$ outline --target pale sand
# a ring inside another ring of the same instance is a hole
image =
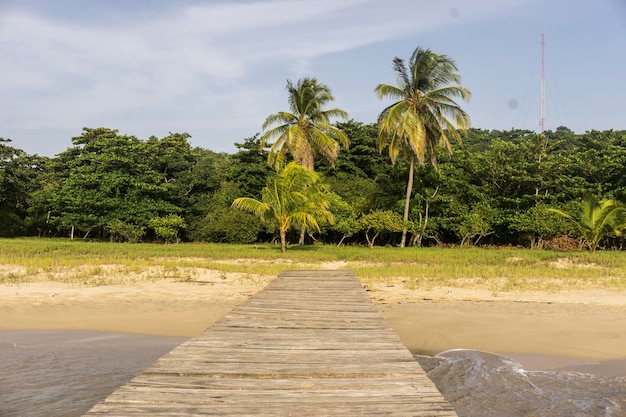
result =
[[[537,354],[593,361],[626,357],[626,292],[589,291],[554,293],[500,293],[495,295],[488,292],[445,288],[426,290],[408,290],[399,283],[392,286],[381,284],[368,288],[368,293],[389,325],[395,330],[406,345],[412,352],[431,354],[450,349],[467,348],[514,355],[518,358],[532,358]],[[237,275],[207,271],[193,282],[178,282],[167,279],[127,284],[92,287],[53,282],[41,282],[0,285],[0,330],[89,330],[191,337],[202,331],[231,309],[265,286],[272,277],[245,278]]]

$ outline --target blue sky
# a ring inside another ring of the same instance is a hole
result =
[[[396,82],[391,66],[394,56],[407,59],[418,45],[455,59],[464,85],[472,91],[472,98],[465,106],[475,128],[539,130],[541,33],[546,33],[546,129],[565,125],[580,134],[588,130],[626,129],[626,0],[138,0],[0,0],[0,137],[13,139],[12,145],[33,154],[53,156],[71,146],[71,138],[80,135],[83,127],[107,127],[143,139],[166,136],[170,132],[188,132],[194,145],[220,152],[236,152],[235,144],[259,132],[267,115],[287,109],[286,81],[310,76],[329,86],[336,99],[333,105],[347,111],[353,120],[372,123],[387,103],[373,93],[376,84]]]

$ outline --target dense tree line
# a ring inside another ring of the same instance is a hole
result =
[[[86,237],[132,242],[145,241],[177,242],[181,240],[246,243],[280,239],[282,252],[298,232],[298,244],[305,244],[307,239],[331,244],[404,245],[445,244],[476,245],[480,244],[562,248],[587,246],[592,253],[603,243],[622,248],[621,233],[626,230],[626,145],[626,132],[589,132],[578,136],[565,127],[538,135],[527,130],[491,131],[470,128],[470,118],[456,100],[469,100],[470,91],[461,86],[457,67],[450,57],[417,47],[408,62],[396,57],[393,62],[397,85],[379,84],[375,89],[377,96],[395,101],[381,111],[375,126],[349,120],[345,110],[327,107],[334,99],[329,88],[314,78],[304,78],[295,83],[287,81],[288,109],[269,115],[263,124],[264,134],[246,139],[232,156],[190,146],[187,133],[172,133],[166,137],[143,140],[105,128],[84,128],[82,135],[72,139],[73,146],[51,159],[28,155],[0,138],[0,236],[24,235]],[[452,154],[452,141],[465,144]]]
[[[320,229],[308,229],[307,242],[314,240],[328,244],[399,245],[404,228],[408,231],[407,245],[456,244],[567,248],[577,234],[573,224],[550,209],[576,214],[587,197],[626,202],[626,131],[591,131],[578,135],[563,126],[541,135],[525,130],[506,131],[470,129],[450,156],[443,147],[437,147],[438,165],[416,165],[408,222],[402,220],[410,158],[399,159],[393,165],[387,152],[379,152],[377,125],[350,121],[333,124],[347,136],[351,146],[339,149],[335,163],[320,163],[315,168],[328,192],[329,209],[335,221],[319,224]],[[118,241],[199,241],[235,243],[278,240],[281,234],[277,222],[263,221],[249,213],[230,208],[234,200],[241,197],[262,200],[262,190],[278,173],[268,165],[269,150],[257,135],[236,144],[238,151],[230,155],[192,147],[186,133],[174,133],[162,138],[151,137],[143,140],[105,128],[84,128],[82,135],[72,139],[72,146],[54,157],[30,155],[14,147],[8,139],[0,139],[0,236],[50,236],[103,239]],[[623,241],[617,235],[602,241],[601,246],[622,247]],[[299,229],[287,231],[287,241],[297,243]]]

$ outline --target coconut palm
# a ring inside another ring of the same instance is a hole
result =
[[[599,200],[594,196],[589,195],[581,203],[581,209],[577,216],[557,209],[550,209],[548,210],[560,215],[570,220],[583,242],[591,253],[595,253],[598,246],[603,238],[613,235],[620,236],[625,226],[623,216],[626,212],[626,206],[618,201],[611,199],[603,199]]]
[[[348,146],[349,140],[346,134],[339,129],[331,125],[331,118],[338,117],[344,119],[348,117],[346,112],[337,108],[324,110],[324,106],[334,99],[328,87],[320,83],[314,78],[305,78],[300,80],[294,85],[291,81],[287,80],[288,99],[290,110],[276,113],[268,116],[263,125],[263,131],[269,128],[260,139],[262,146],[267,146],[269,141],[275,140],[271,145],[268,162],[278,170],[284,166],[286,154],[290,153],[296,162],[312,171],[314,170],[314,161],[317,156],[333,164],[339,155],[339,145]]]
[[[380,98],[389,98],[396,101],[381,112],[378,119],[379,134],[378,138],[380,151],[387,147],[393,164],[401,154],[409,158],[409,176],[407,184],[404,213],[404,222],[408,224],[410,200],[413,184],[414,171],[416,163],[425,164],[428,155],[432,164],[436,166],[436,147],[441,144],[450,154],[451,150],[450,138],[461,142],[461,132],[470,127],[470,117],[454,100],[460,98],[465,101],[469,100],[470,91],[460,85],[460,75],[454,61],[445,55],[439,55],[418,46],[413,53],[407,66],[403,60],[396,57],[393,61],[393,68],[397,77],[397,85],[381,84],[376,87],[375,91]],[[400,246],[405,246],[407,230],[405,226]]]
[[[320,178],[318,174],[292,161],[272,179],[268,181],[268,185],[263,188],[261,201],[245,197],[235,199],[231,207],[254,213],[264,221],[274,221],[278,223],[281,241],[281,251],[286,252],[286,234],[292,226],[312,228],[320,231],[319,222],[335,223],[333,215],[329,210],[329,202],[326,196],[327,190],[325,186],[319,182]]]

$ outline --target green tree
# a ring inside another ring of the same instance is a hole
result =
[[[152,137],[147,143],[132,136],[119,135],[117,130],[102,128],[85,128],[82,135],[72,139],[74,146],[59,154],[52,164],[40,202],[47,202],[50,222],[73,237],[75,229],[84,231],[87,235],[95,230],[101,237],[122,224],[135,226],[139,229],[147,227],[150,219],[180,213],[186,202],[185,194],[189,188],[189,173],[193,159],[186,141],[187,135],[171,135],[162,141]]]
[[[11,140],[0,138],[0,237],[7,237],[25,235],[32,224],[37,222],[29,216],[32,194],[40,188],[39,181],[48,159],[35,155],[28,155],[22,150],[10,146]]]
[[[157,237],[161,239],[166,243],[178,243],[179,239],[179,232],[187,226],[184,219],[178,215],[174,214],[170,214],[162,217],[154,217],[148,221],[148,226],[153,229]]]
[[[340,148],[339,144],[349,146],[349,140],[345,133],[331,124],[331,118],[336,117],[347,119],[347,113],[339,108],[324,109],[325,105],[334,100],[329,88],[325,85],[320,83],[314,78],[305,78],[300,80],[294,85],[291,81],[287,80],[288,99],[290,110],[276,113],[268,116],[263,125],[263,130],[267,130],[261,138],[261,146],[266,146],[270,140],[275,140],[270,148],[268,162],[278,170],[284,166],[288,151],[295,161],[310,170],[314,170],[314,159],[319,157],[332,164],[337,158]]]
[[[460,219],[457,232],[461,240],[461,246],[472,244],[476,245],[483,238],[495,232],[494,229],[498,221],[498,211],[489,204],[490,203],[485,201],[472,206]]]
[[[373,248],[375,244],[375,240],[379,236],[381,232],[399,232],[405,229],[406,227],[400,215],[391,211],[385,210],[376,210],[361,217],[359,221],[361,225],[361,229],[365,231],[366,238],[369,248]]]
[[[242,195],[247,196],[246,189],[241,187],[239,183],[228,181],[221,181],[218,189],[211,193],[202,194],[197,204],[198,208],[202,208],[202,216],[194,220],[193,228],[188,235],[192,240],[222,243],[254,243],[266,227],[261,220],[250,213],[232,209],[231,205],[234,199]]]
[[[340,195],[331,192],[328,196],[330,203],[330,209],[335,218],[335,223],[328,228],[330,232],[336,232],[342,236],[336,246],[341,246],[346,238],[352,237],[355,234],[361,230],[361,225],[358,219],[358,216],[354,206],[345,201]]]
[[[261,201],[247,197],[241,197],[234,200],[231,207],[253,213],[264,221],[275,221],[278,225],[281,242],[281,251],[286,252],[286,233],[293,226],[313,228],[320,231],[319,222],[334,223],[334,215],[330,212],[326,187],[319,180],[320,175],[292,161],[280,171],[275,176],[262,191]]]
[[[543,204],[539,204],[524,211],[518,211],[509,217],[510,229],[518,235],[521,241],[528,240],[527,244],[533,249],[543,249],[545,241],[558,236],[563,236],[566,232],[565,219],[561,217],[560,221],[556,221],[549,208]]]
[[[376,87],[375,91],[381,99],[387,97],[397,101],[385,108],[378,117],[380,151],[387,146],[393,164],[401,154],[407,155],[410,161],[404,211],[405,224],[408,224],[410,204],[414,173],[416,163],[425,164],[429,154],[432,165],[437,164],[436,149],[437,145],[443,146],[450,154],[451,150],[450,139],[461,140],[459,130],[464,130],[470,127],[469,115],[454,100],[460,98],[467,101],[471,93],[465,88],[451,83],[460,84],[460,75],[454,61],[445,55],[438,55],[429,50],[417,47],[411,56],[408,67],[402,59],[396,57],[393,61],[393,68],[397,77],[397,85],[381,84]],[[407,230],[405,227],[402,234],[401,247],[405,246]]]
[[[226,169],[226,179],[232,182],[237,183],[241,191],[240,196],[256,197],[260,197],[260,190],[266,185],[268,176],[275,172],[268,166],[268,151],[262,146],[258,133],[255,136],[245,139],[243,143],[234,143],[238,150],[231,158],[231,164]]]
[[[350,119],[349,121],[336,123],[336,126],[348,136],[350,147],[341,147],[338,157],[333,166],[328,165],[319,167],[318,170],[328,176],[332,176],[336,174],[345,174],[353,177],[364,178],[375,180],[380,176],[386,176],[390,169],[389,158],[378,151],[377,141],[378,139],[378,130],[376,124],[364,124]]]
[[[125,240],[129,243],[136,243],[140,241],[144,235],[146,228],[145,226],[140,226],[119,220],[112,220],[106,227],[110,234],[110,240],[113,241],[118,240],[118,238]]]
[[[270,115],[263,124],[263,130],[267,131],[261,138],[261,146],[265,147],[270,140],[275,140],[269,150],[268,164],[273,165],[277,171],[285,165],[287,150],[296,162],[310,170],[314,171],[314,160],[319,157],[332,164],[337,159],[340,147],[339,143],[346,147],[350,144],[347,135],[331,123],[331,118],[336,117],[347,119],[347,113],[339,108],[324,109],[325,105],[334,100],[329,88],[315,79],[307,77],[298,81],[295,85],[288,79],[287,87],[290,112],[285,111]],[[304,244],[305,234],[306,229],[302,227],[299,244]]]
[[[549,210],[568,219],[574,227],[582,241],[591,253],[595,253],[598,246],[602,239],[612,235],[621,235],[622,232],[623,220],[620,216],[626,213],[626,206],[618,201],[611,199],[599,199],[595,196],[589,195],[581,202],[580,211],[577,215],[571,214],[558,209],[551,209]]]
[[[230,208],[233,198],[247,194],[239,190],[238,186],[230,181],[230,171],[233,166],[238,165],[233,156],[223,153],[218,153],[205,149],[197,148],[193,150],[198,156],[192,171],[192,184],[189,195],[189,205],[184,212],[184,217],[188,226],[184,231],[185,238],[197,241],[210,241],[214,242],[223,240],[214,238],[214,233],[208,233],[207,227],[216,226],[215,220],[222,224],[221,219],[223,213],[232,212]],[[208,222],[214,223],[210,226]],[[246,213],[241,213],[250,216]]]

